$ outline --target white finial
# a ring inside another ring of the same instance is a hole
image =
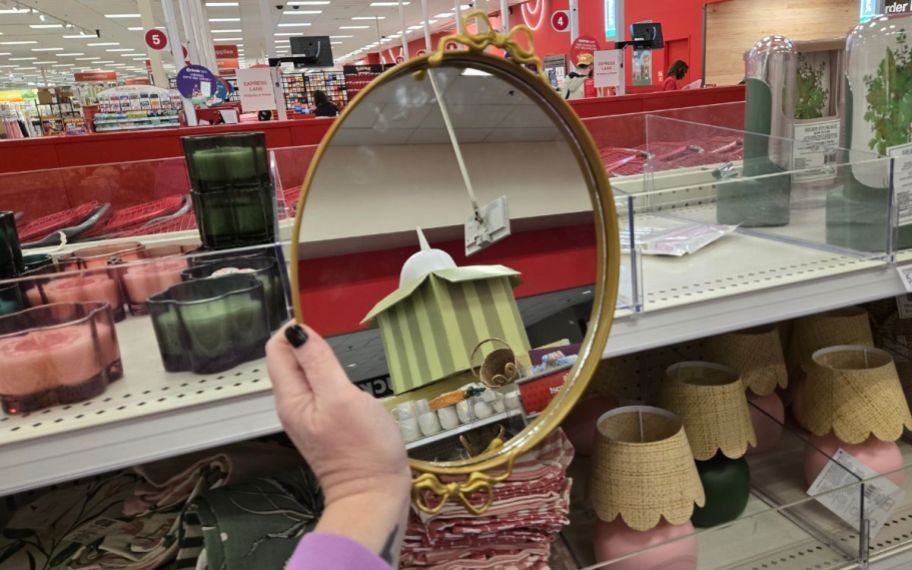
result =
[[[413,281],[424,278],[427,274],[433,271],[457,267],[456,263],[448,253],[439,249],[431,248],[420,227],[416,228],[420,250],[409,257],[403,265],[400,275],[400,288]]]

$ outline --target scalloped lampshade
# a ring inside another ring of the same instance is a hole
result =
[[[788,357],[789,371],[793,373],[801,371],[811,365],[814,352],[822,348],[839,345],[855,345],[874,346],[873,337],[867,311],[860,307],[847,307],[803,317],[793,321]]]
[[[840,441],[850,444],[858,444],[873,436],[882,441],[895,441],[902,435],[904,427],[912,430],[912,417],[891,355],[885,351],[860,345],[840,345],[820,349],[813,353],[811,366],[807,367],[807,377],[801,388],[801,397],[795,401],[799,408],[797,416],[801,425],[819,437],[832,432]]]
[[[599,519],[609,522],[620,516],[625,524],[636,531],[647,531],[659,525],[662,517],[673,525],[684,524],[691,518],[695,505],[704,506],[705,496],[681,420],[670,411],[648,406],[627,406],[606,412],[598,419],[591,485],[591,495],[594,508]]]
[[[778,327],[774,324],[719,335],[708,339],[705,344],[704,355],[707,361],[714,362],[732,367],[739,372],[744,386],[761,397],[774,393],[777,387],[785,388],[788,383],[788,375]]]
[[[711,459],[719,451],[729,459],[741,458],[751,446],[757,446],[757,439],[750,417],[747,399],[738,372],[730,367],[716,363],[692,361],[674,364],[667,369],[660,400],[663,406],[680,416],[695,458],[702,461]]]

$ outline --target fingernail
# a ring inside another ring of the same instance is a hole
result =
[[[295,348],[299,348],[305,344],[309,338],[305,330],[298,323],[285,328],[285,335],[289,343]]]

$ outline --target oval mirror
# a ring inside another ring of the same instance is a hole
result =
[[[614,312],[620,263],[614,203],[596,147],[572,110],[542,78],[540,60],[515,45],[516,29],[508,36],[492,32],[447,38],[435,56],[414,58],[382,74],[347,106],[318,149],[304,185],[296,218],[292,271],[296,318],[326,336],[353,382],[383,399],[400,426],[414,470],[422,474],[416,481],[414,497],[423,510],[432,510],[453,494],[475,513],[485,508],[464,498],[472,490],[491,490],[490,485],[508,475],[513,458],[535,445],[558,425],[585,388],[601,356]],[[441,484],[436,475],[473,475],[466,489]],[[482,51],[490,45],[509,49],[510,59]],[[467,47],[461,51],[442,51],[454,39]],[[425,490],[436,500],[421,499]]]

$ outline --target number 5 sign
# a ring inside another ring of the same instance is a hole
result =
[[[570,22],[569,12],[565,10],[557,10],[552,13],[551,18],[551,24],[553,29],[558,32],[565,32],[569,30]]]
[[[149,29],[145,35],[145,43],[151,48],[157,50],[163,50],[167,45],[167,37],[163,31],[156,29]]]

